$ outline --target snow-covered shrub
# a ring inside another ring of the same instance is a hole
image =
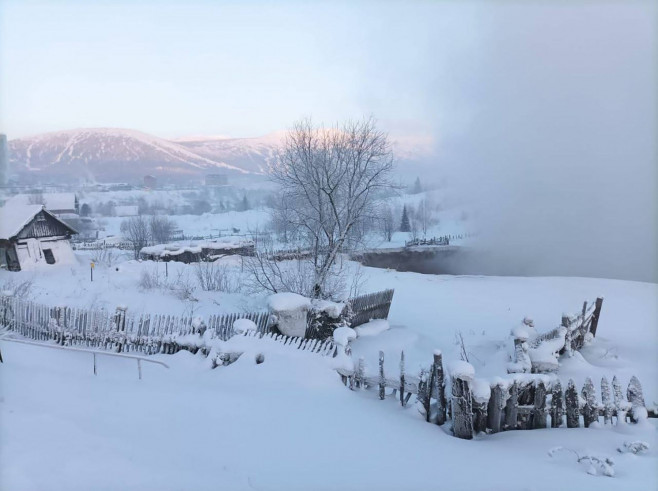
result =
[[[326,300],[313,300],[311,304],[311,308],[308,314],[308,323],[306,333],[306,337],[320,339],[324,340],[330,337],[336,328],[340,327],[349,326],[349,322],[351,311],[344,303],[333,302]]]
[[[634,454],[643,453],[649,450],[650,447],[648,443],[643,441],[625,441],[623,446],[618,448],[618,452],[623,453],[632,453]]]
[[[196,264],[195,273],[199,286],[205,291],[220,291],[230,293],[235,293],[241,291],[241,283],[234,273],[225,265],[218,264],[217,262],[200,262]]]
[[[164,282],[156,269],[143,269],[140,274],[139,287],[144,290],[149,290],[162,287]]]
[[[615,473],[613,466],[614,466],[614,461],[607,457],[587,454],[582,456],[574,450],[563,447],[555,447],[548,452],[549,457],[554,457],[559,452],[564,451],[573,453],[576,457],[578,463],[583,463],[588,464],[587,473],[591,475],[601,475],[609,477],[614,477]]]
[[[0,285],[0,291],[3,295],[8,296],[12,296],[18,298],[28,298],[30,294],[33,284],[33,280],[29,279],[29,280],[18,281],[10,280],[6,281]]]
[[[104,247],[93,252],[91,259],[95,264],[102,264],[110,268],[118,259],[118,255],[116,251],[112,248]]]

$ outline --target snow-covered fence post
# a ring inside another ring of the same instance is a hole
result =
[[[356,375],[356,387],[361,389],[365,388],[365,361],[363,357],[360,357],[358,361]]]
[[[557,428],[561,426],[564,414],[564,396],[562,390],[561,384],[558,378],[553,385],[551,392],[552,395],[551,400],[551,407],[550,411],[551,421],[551,428]]]
[[[488,416],[488,405],[491,395],[491,389],[488,382],[480,379],[474,379],[471,384],[472,396],[473,420],[473,425],[475,433],[486,432]]]
[[[612,385],[613,392],[614,404],[617,420],[617,424],[622,423],[626,421],[626,414],[629,407],[628,403],[624,399],[622,389],[620,384],[616,376],[613,376]]]
[[[596,335],[597,328],[603,301],[603,297],[598,297],[595,302],[595,307],[594,311],[592,315],[590,327],[589,331],[594,338]]]
[[[473,366],[463,361],[453,362],[450,368],[451,380],[453,432],[456,437],[464,439],[472,439],[473,435],[473,410],[471,389],[470,385],[473,379],[474,373]]]
[[[428,382],[428,376],[424,368],[421,368],[419,376],[417,396],[417,405],[420,405],[419,410],[426,418],[427,422],[429,418],[428,414],[430,410],[430,398]]]
[[[489,400],[488,411],[488,420],[487,424],[494,434],[501,430],[502,411],[505,405],[505,399],[503,391],[502,383],[498,382],[491,387],[491,396]]]
[[[599,410],[596,398],[595,388],[591,378],[587,377],[584,385],[582,389],[581,394],[585,402],[582,408],[583,419],[585,428],[589,427],[591,423],[598,421]]]
[[[601,395],[603,408],[604,424],[612,423],[612,417],[614,409],[611,400],[610,386],[608,380],[604,375],[601,380]]]
[[[578,428],[580,421],[579,398],[573,379],[570,379],[565,393],[565,397],[567,421],[567,428]]]
[[[445,392],[445,377],[442,359],[442,352],[439,350],[435,350],[433,354],[433,359],[434,361],[432,369],[432,376],[435,380],[430,385],[430,398],[435,386],[436,388],[436,397],[437,401],[436,405],[437,413],[437,425],[443,425],[446,421],[447,400]]]
[[[405,392],[405,366],[404,351],[401,352],[400,367],[400,402],[403,407],[405,404],[404,398]]]
[[[385,400],[385,389],[386,383],[384,369],[384,352],[380,350],[379,355],[379,396],[380,400]]]
[[[517,428],[518,408],[518,384],[515,380],[510,387],[505,410],[505,423],[504,428],[507,430],[513,430]]]
[[[126,313],[127,307],[123,306],[117,306],[115,313],[115,323],[117,332],[125,332],[125,323]],[[117,352],[121,352],[123,348],[122,340],[124,336],[118,335],[119,341],[117,349]]]
[[[643,392],[641,384],[639,380],[636,376],[632,376],[627,389],[627,398],[631,406],[631,422],[636,423],[647,418],[647,412],[643,396]]]
[[[547,390],[544,382],[540,380],[536,385],[534,396],[534,408],[531,413],[532,425],[532,429],[539,429],[546,428],[546,406]]]

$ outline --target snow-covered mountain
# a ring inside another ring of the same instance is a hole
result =
[[[275,132],[262,137],[250,138],[211,137],[191,137],[178,139],[174,141],[193,152],[213,160],[219,160],[252,172],[262,173],[266,171],[269,164],[275,156],[276,150],[285,137],[285,132]]]
[[[234,174],[260,174],[266,171],[284,137],[286,132],[275,132],[265,136],[253,138],[207,137],[191,137],[169,140],[130,129],[97,128],[69,130],[42,134],[9,141],[10,165],[13,173],[47,179],[81,179],[101,182],[138,180],[148,174],[173,178],[185,178],[196,177],[215,172]],[[397,159],[411,164],[422,159],[432,146],[427,138],[402,138],[392,138],[394,151]]]
[[[244,174],[249,172],[219,159],[213,159],[197,153],[180,144],[134,130],[102,128],[69,130],[43,134],[26,138],[16,139],[9,142],[10,164],[12,171],[18,173],[38,173],[40,177],[54,177],[83,178],[100,181],[127,180],[141,177],[147,174],[177,176],[181,177],[199,175],[217,171]]]

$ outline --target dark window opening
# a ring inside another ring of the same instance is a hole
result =
[[[51,249],[43,249],[43,253],[46,260],[47,264],[55,264],[55,259],[53,253]]]

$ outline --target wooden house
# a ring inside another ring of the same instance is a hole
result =
[[[72,235],[78,232],[40,205],[6,205],[0,209],[0,267],[15,271],[36,269],[37,267],[55,264],[70,264],[76,261],[69,240]]]

